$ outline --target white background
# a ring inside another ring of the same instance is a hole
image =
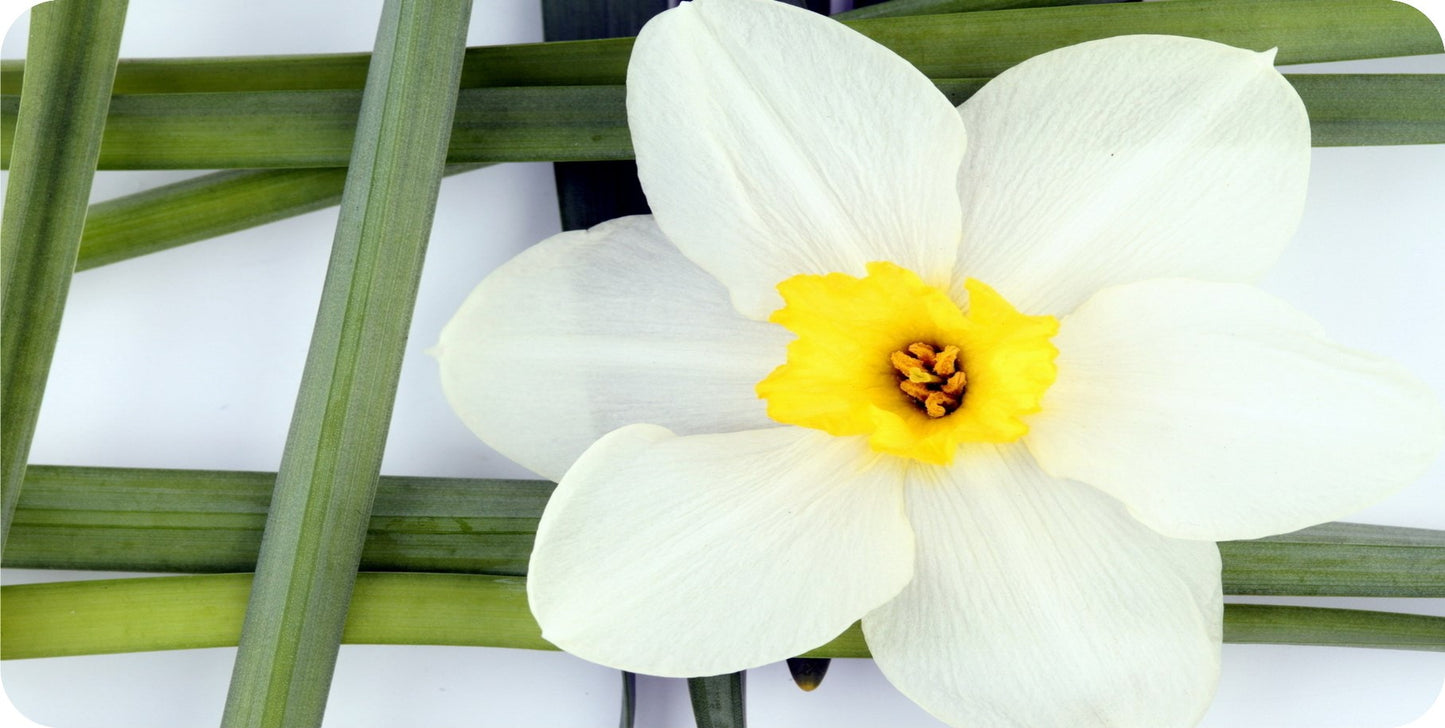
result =
[[[36,463],[270,470],[277,468],[308,343],[336,217],[333,209],[83,273],[75,279],[31,456]],[[1445,210],[1444,146],[1315,150],[1309,206],[1294,245],[1263,285],[1321,320],[1338,340],[1399,359],[1445,394]],[[551,167],[512,163],[444,180],[382,472],[396,475],[529,476],[476,441],[449,411],[440,394],[434,363],[423,353],[462,298],[489,270],[558,228]],[[557,653],[467,648],[343,646],[327,717],[328,726],[613,726],[618,705],[618,673]],[[1394,728],[1422,715],[1445,679],[1445,654],[1329,648],[1226,645],[1219,696],[1203,725],[1212,728]],[[190,727],[218,724],[234,649],[11,661],[3,665],[4,688],[21,712],[44,725]],[[381,1],[329,0],[132,0],[121,53],[128,57],[363,51],[371,48]],[[748,685],[752,726],[940,726],[890,687],[869,661],[839,660],[818,692],[798,692],[780,664],[752,671]],[[1354,518],[1366,522],[1445,529],[1445,466],[1438,464],[1423,481]],[[469,37],[471,45],[541,40],[537,0],[477,0]],[[638,725],[642,728],[692,725],[683,681],[642,678]],[[102,172],[96,177],[95,200],[115,197],[196,173]],[[1445,72],[1445,55],[1314,67],[1307,70]],[[1445,600],[1340,600],[1327,604],[1445,615]],[[5,37],[4,58],[22,57],[27,25],[22,17]],[[71,578],[77,574],[8,570],[6,583]]]

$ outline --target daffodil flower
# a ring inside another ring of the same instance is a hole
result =
[[[824,644],[860,618],[872,656],[891,683],[940,719],[958,726],[1177,726],[1195,723],[1210,701],[1219,669],[1222,604],[1217,540],[1261,537],[1344,516],[1412,481],[1434,459],[1445,435],[1430,389],[1395,364],[1330,343],[1310,319],[1246,284],[1278,257],[1301,217],[1310,154],[1308,116],[1267,54],[1181,37],[1132,36],[1085,43],[1041,55],[1001,74],[957,110],[908,62],[840,24],[781,4],[757,0],[695,0],[658,16],[639,35],[627,74],[627,105],[640,176],[653,212],[544,240],[483,280],[441,335],[441,374],[448,401],[483,441],[559,485],[539,526],[528,582],[530,605],[548,640],[579,657],[621,669],[667,676],[713,675],[775,662]]]

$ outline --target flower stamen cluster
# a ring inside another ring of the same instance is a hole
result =
[[[962,400],[967,380],[966,372],[958,365],[959,347],[952,345],[945,345],[941,351],[933,345],[922,342],[914,342],[905,348],[893,352],[890,356],[890,362],[899,374],[899,388],[922,408],[928,416],[935,419],[944,417],[958,409]]]

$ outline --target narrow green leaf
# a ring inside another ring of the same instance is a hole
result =
[[[716,676],[688,678],[688,688],[697,728],[746,728],[746,672],[738,672],[730,674]]]
[[[270,222],[337,203],[346,172],[340,168],[319,169],[223,171],[90,206],[75,270],[83,270]],[[1445,143],[1445,76],[1385,74],[1296,74],[1287,76],[1303,96],[1312,118],[1314,144],[1318,146]],[[583,180],[577,184],[558,180],[559,201],[572,227],[585,226],[606,218],[639,212],[646,201],[636,199],[631,190],[611,184],[618,176],[610,170],[581,163],[565,174]],[[983,79],[940,79],[937,84],[957,104],[981,87]],[[448,175],[478,168],[475,164],[448,166]],[[594,193],[600,188],[608,198],[598,203]]]
[[[1374,647],[1445,652],[1445,617],[1329,608],[1244,604],[1232,604],[1226,607],[1225,640],[1232,643],[1261,644],[1328,645],[1354,647]]]
[[[251,573],[126,579],[7,586],[0,588],[0,600],[5,601],[5,619],[0,622],[0,659],[180,649],[237,645],[253,580]],[[527,605],[524,579],[510,577],[431,574],[362,574],[357,577],[342,639],[349,643],[390,644],[449,644],[555,650],[543,639]]]
[[[334,167],[346,166],[361,94],[348,91],[321,91],[133,96],[115,97],[98,166],[104,169]],[[574,87],[530,87],[464,90],[459,96],[448,159],[453,164],[535,161],[615,160],[632,158],[622,86],[578,86]],[[1288,74],[1311,113],[1315,146],[1445,143],[1445,74]],[[962,103],[988,79],[936,79],[937,85],[955,103]],[[0,123],[12,123],[13,97],[2,97]],[[0,145],[0,165],[8,161],[7,148]]]
[[[320,725],[368,523],[409,325],[450,134],[471,0],[386,0],[360,112],[332,255],[295,411],[271,505],[222,723],[235,728]]]
[[[116,262],[284,219],[337,204],[340,200],[346,175],[344,167],[290,170],[236,170],[213,173],[91,205],[88,212],[75,269],[79,271]],[[452,175],[480,168],[481,164],[447,166],[445,175]]]
[[[282,90],[360,89],[364,87],[371,54],[366,53],[137,59],[120,59],[113,92],[120,94],[219,92]],[[17,60],[0,61],[0,87],[12,92],[22,87],[26,74],[25,62]]]
[[[1167,2],[1124,3],[1023,9],[848,21],[858,30],[895,50],[931,76],[942,78],[991,76],[1035,54],[1074,43],[1122,34],[1157,33],[1199,37],[1262,51],[1278,46],[1280,64],[1354,59],[1443,52],[1440,35],[1424,15],[1407,4],[1388,0],[1171,0]],[[116,94],[361,88],[367,61],[367,54],[183,59],[122,60],[116,79]],[[491,86],[623,84],[631,38],[603,40],[490,46],[468,49],[461,83],[464,88]],[[24,72],[21,63],[5,63],[0,78],[6,88],[18,88]]]
[[[229,646],[237,644],[252,578],[249,573],[212,575],[134,578],[3,586],[0,590],[6,617],[0,623],[0,660]],[[361,573],[357,579],[343,637],[346,643],[480,646],[550,650],[528,608],[525,579],[516,577],[407,573],[391,574]],[[1224,613],[1225,642],[1333,645],[1445,651],[1445,617],[1309,607],[1227,604]],[[857,623],[833,641],[809,653],[807,657],[850,658],[870,657]]]
[[[276,473],[55,467],[37,466],[30,468],[16,517],[14,535],[3,559],[8,567],[211,573],[254,570]],[[525,574],[537,524],[553,486],[549,482],[387,477],[380,478],[360,566],[366,570]]]
[[[1089,40],[1133,33],[1163,33],[1199,37],[1261,51],[1279,47],[1278,63],[1299,63],[1442,52],[1441,37],[1423,13],[1394,0],[1173,0],[1161,3],[1131,3],[1025,9],[852,21],[850,25],[900,54],[930,76],[944,78],[991,76],[1041,52]],[[470,50],[466,86],[622,84],[632,39],[481,47]]]
[[[1227,542],[1219,544],[1223,562],[1223,582],[1226,593],[1256,595],[1445,597],[1445,532],[1421,529],[1391,528],[1345,523],[1328,523],[1293,533],[1250,541]]]
[[[91,205],[85,226],[75,270],[84,270],[232,232],[338,204],[346,176],[345,167],[290,170],[233,170],[214,173]]]
[[[14,151],[15,163],[5,195],[0,249],[0,411],[0,549],[4,545],[18,499],[76,257],[109,103],[127,5],[126,0],[57,0],[32,9],[28,51],[32,64],[31,88],[15,103],[17,115],[0,133]]]
[[[4,561],[10,567],[140,571],[219,572],[253,570],[275,474],[268,473],[33,466],[28,473]],[[367,570],[524,575],[537,524],[553,485],[544,481],[382,477],[379,484],[361,564]],[[1445,597],[1445,531],[1333,523],[1263,540],[1221,543],[1225,593],[1318,596]]]
[[[1295,74],[1288,77],[1304,101],[1311,119],[1312,141],[1314,146],[1429,144],[1445,142],[1445,75],[1399,75]]]
[[[1203,38],[1242,48],[1263,51],[1278,47],[1277,63],[1282,64],[1369,58],[1442,52],[1441,37],[1427,18],[1409,5],[1388,0],[1174,0],[1170,1],[1031,9],[859,21],[853,27],[903,56],[932,78],[992,76],[1028,58],[1053,49],[1090,40],[1127,34],[1160,33]]]
[[[346,167],[350,157],[362,96],[359,91],[312,91],[175,94],[117,96],[112,105],[99,165],[103,169],[208,169],[310,167]],[[622,86],[532,87],[463,90],[457,102],[449,158],[452,163],[631,158]],[[0,97],[0,124],[10,123],[14,97]],[[8,151],[0,145],[0,167],[8,163]]]

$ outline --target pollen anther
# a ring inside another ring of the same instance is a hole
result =
[[[937,419],[952,413],[960,406],[966,383],[966,374],[958,367],[959,347],[947,344],[941,351],[932,345],[922,342],[915,342],[890,354],[890,362],[899,375],[899,389],[916,402],[929,417]]]

